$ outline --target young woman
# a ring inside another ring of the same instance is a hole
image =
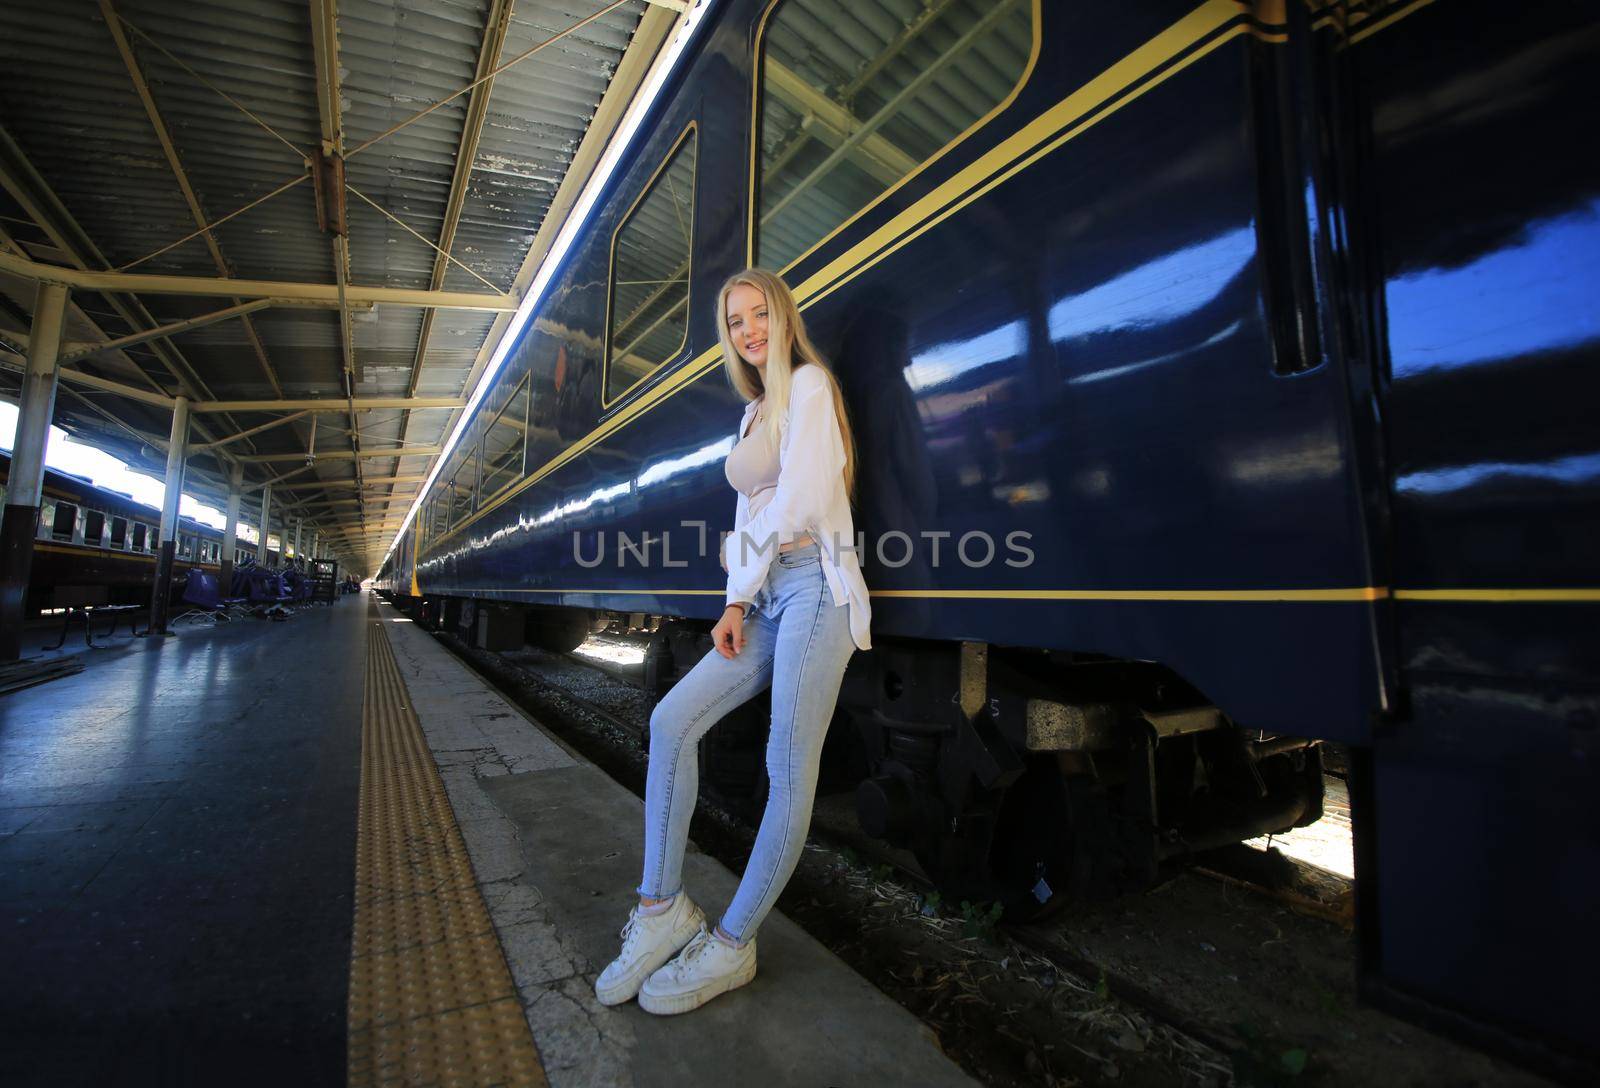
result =
[[[714,647],[662,700],[652,716],[645,807],[644,873],[637,904],[622,930],[623,950],[596,980],[598,1000],[612,1006],[637,995],[643,1008],[659,1015],[686,1012],[752,979],[756,971],[755,933],[795,869],[809,827],[822,747],[848,660],[856,648],[869,649],[870,604],[856,553],[850,503],[855,472],[854,446],[838,384],[810,342],[792,295],[780,278],[751,268],[730,278],[719,291],[717,313],[725,365],[733,386],[748,402],[725,471],[737,494],[734,533],[724,541],[723,564],[728,573],[725,610],[712,632]],[[697,793],[697,744],[718,719],[771,685],[771,728],[766,759],[771,788],[752,854],[733,901],[714,928],[681,887],[681,870]]]

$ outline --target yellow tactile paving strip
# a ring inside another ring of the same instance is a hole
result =
[[[443,785],[414,712],[383,626],[373,611],[368,635],[349,1007],[348,1084],[547,1086],[539,1057]]]

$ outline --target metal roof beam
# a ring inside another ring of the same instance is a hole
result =
[[[379,546],[376,542],[380,535],[391,530],[392,526],[382,525],[375,531],[365,531],[357,529],[336,529],[325,532],[329,545],[339,553],[341,562],[346,564],[349,569],[357,569],[354,564],[357,559],[364,564],[372,564],[377,557],[376,553]]]
[[[311,0],[310,7],[312,37],[320,131],[322,136],[322,154],[343,157],[342,134],[342,115],[337,40],[337,14],[335,0]]]
[[[322,487],[330,489],[348,489],[361,486],[363,482],[352,479],[329,480],[325,479],[286,486],[280,490],[306,490]],[[422,475],[397,475],[385,477],[367,477],[363,485],[375,487],[402,484],[422,483],[426,477]]]
[[[315,454],[316,462],[380,458],[397,458],[420,456],[429,457],[436,456],[442,451],[440,446],[415,446],[411,447],[392,447],[364,448],[359,451],[336,451]],[[278,454],[260,454],[239,456],[237,460],[244,463],[266,463],[282,461],[295,461],[304,459],[306,454],[301,452]]]
[[[351,398],[215,401],[194,401],[190,406],[191,413],[292,412],[302,415],[317,412],[339,412],[407,408],[461,408],[465,401],[458,397],[358,397]],[[173,405],[172,399],[160,393],[137,388],[81,371],[63,369],[58,372],[61,380],[109,392],[143,403],[170,410]],[[268,428],[269,424],[219,440],[211,439],[194,447],[208,449]],[[0,359],[0,367],[20,371],[20,365],[9,359]],[[307,455],[302,453],[291,456],[303,458]]]
[[[386,522],[375,525],[373,529],[367,530],[347,525],[337,527],[325,531],[325,536],[329,536],[336,545],[360,552],[369,561],[374,557],[372,553],[378,548],[377,539],[384,533],[392,530],[393,524]]]
[[[384,496],[376,496],[364,499],[358,498],[331,499],[305,503],[303,508],[309,510],[320,510],[336,507],[356,507],[364,504],[383,505],[391,501],[403,501],[408,502],[415,496],[409,495],[396,496],[392,499]],[[397,512],[397,516],[403,516],[403,512]]]
[[[0,183],[51,241],[77,267],[60,269],[62,274],[31,277],[60,283],[87,272],[92,262],[105,269],[110,263],[4,127],[0,125]],[[194,398],[213,396],[201,378],[169,339],[149,341],[151,351],[177,384],[180,392]],[[121,319],[136,330],[160,324],[138,299],[106,295],[105,300]],[[13,262],[42,269],[60,266],[38,265],[26,257],[22,248],[0,233],[0,271]],[[153,377],[124,352],[124,360],[159,394],[166,394]],[[198,420],[192,424],[195,433],[207,441],[213,437]],[[99,324],[77,307],[78,315],[99,332]]]
[[[267,487],[277,485],[280,481],[300,475],[311,470],[313,466],[305,465],[257,483],[248,485],[242,489],[246,492],[258,492]]]
[[[118,351],[153,340],[200,328],[259,310],[276,306],[306,309],[328,309],[336,307],[337,303],[281,299],[258,299],[199,316],[178,321],[106,341],[85,342],[81,341],[70,342],[60,356],[61,362],[65,363],[110,351]],[[29,341],[26,333],[0,330],[0,339],[12,341],[25,350]],[[368,311],[372,308],[370,303],[356,308]]]
[[[346,194],[336,0],[311,0],[309,7],[321,143],[315,166],[320,227],[329,234],[338,290],[340,325],[340,342],[345,395],[350,399],[362,376],[355,350],[349,305],[349,245]],[[361,447],[354,406],[349,409],[351,451],[359,452]],[[358,485],[363,475],[362,462],[357,458],[353,462]]]
[[[392,514],[371,522],[367,528],[362,528],[353,522],[336,520],[344,515],[330,513],[323,516],[328,520],[328,526],[322,530],[326,534],[332,534],[340,536],[366,538],[381,532],[384,528],[398,523],[400,516]]]
[[[0,271],[35,281],[61,282],[77,290],[126,293],[274,299],[279,304],[302,302],[339,303],[339,285],[288,281],[273,281],[98,271],[46,264],[12,254],[0,252]],[[515,311],[519,300],[514,293],[501,294],[349,285],[345,294],[351,304],[390,305],[510,313]]]
[[[384,409],[459,408],[466,402],[460,397],[376,397],[263,400],[195,401],[190,406],[191,413],[297,411],[322,412],[342,412]]]
[[[253,300],[199,316],[163,325],[103,342],[81,344],[61,354],[61,362],[65,363],[106,351],[117,350],[166,336],[206,326],[250,313],[271,306],[271,300]]]
[[[207,219],[179,158],[170,132],[154,100],[147,82],[128,41],[111,0],[99,0],[100,9],[140,100],[197,227],[202,228],[205,242],[220,276],[229,277],[231,270],[214,235],[207,226]],[[266,377],[276,394],[282,395],[282,388],[275,370],[253,325],[246,315],[244,322],[247,334]],[[239,298],[233,298],[236,307],[242,302]]]
[[[249,437],[269,429],[286,424],[310,415],[309,411],[302,410],[219,439],[213,442],[193,445],[189,448],[199,451],[213,450],[218,447]],[[291,455],[291,459],[299,458],[302,454]]]
[[[62,368],[58,372],[59,380],[114,393],[125,398],[168,410],[173,408],[173,399],[159,392],[125,385],[119,382],[79,371]],[[10,359],[0,358],[0,367],[19,372],[24,368]]]

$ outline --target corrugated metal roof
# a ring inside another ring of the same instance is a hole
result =
[[[89,266],[208,277],[218,275],[212,252],[201,236],[173,246],[197,225],[98,4],[0,5],[0,127],[104,260],[84,255]],[[228,215],[302,174],[322,141],[311,13],[304,0],[114,0],[114,11],[206,222]],[[450,252],[501,291],[509,289],[646,7],[634,0],[534,54],[494,78]],[[494,0],[339,0],[336,20],[341,113],[346,153],[472,82],[479,67]],[[464,95],[347,158],[346,181],[406,225],[401,226],[353,195],[347,201],[350,282],[427,289],[431,280],[472,96]],[[83,365],[140,385],[139,370],[176,392],[170,368],[194,374],[209,395],[233,400],[289,396],[342,397],[343,348],[338,313],[330,309],[285,306],[183,333],[168,343],[133,346],[116,359],[89,359]],[[382,306],[351,315],[359,395],[461,395],[495,321],[491,312],[436,311],[422,345],[423,311]],[[309,179],[212,229],[228,273],[241,278],[333,283],[336,273],[330,236],[319,229],[315,189]],[[523,0],[515,5],[497,59],[502,63],[593,13],[601,1]],[[108,298],[81,292],[73,296],[108,337],[131,332],[147,315],[162,323],[221,309],[229,298],[146,296],[129,322]],[[450,409],[365,413],[359,421],[361,445],[436,445],[447,435]],[[14,199],[0,192],[0,229],[36,261],[73,263]],[[136,456],[140,445],[69,396],[60,398],[57,421]],[[234,446],[241,453],[286,453],[304,449],[311,427],[304,421],[267,430]],[[0,280],[0,326],[25,327],[32,301],[29,285]],[[320,418],[319,450],[350,449],[349,418],[329,414]],[[362,461],[367,476],[421,474],[427,462],[410,457]],[[441,285],[449,290],[487,291],[479,278],[451,264]],[[116,410],[159,434],[159,412],[121,404]],[[354,463],[344,460],[297,479],[350,479]],[[294,467],[290,461],[252,467],[256,479]],[[208,416],[203,425],[227,434],[230,421]],[[272,418],[254,415],[231,420],[241,428]]]

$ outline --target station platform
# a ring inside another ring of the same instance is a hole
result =
[[[641,867],[642,801],[560,743],[396,611],[367,596],[298,612],[288,623],[245,621],[96,651],[83,672],[0,698],[0,992],[0,1084],[686,1084],[973,1084],[924,1026],[777,911],[762,925],[757,979],[688,1015],[656,1018],[633,1003],[606,1009],[593,998],[594,978],[616,952]],[[733,896],[738,876],[690,846],[685,882],[711,917]]]

